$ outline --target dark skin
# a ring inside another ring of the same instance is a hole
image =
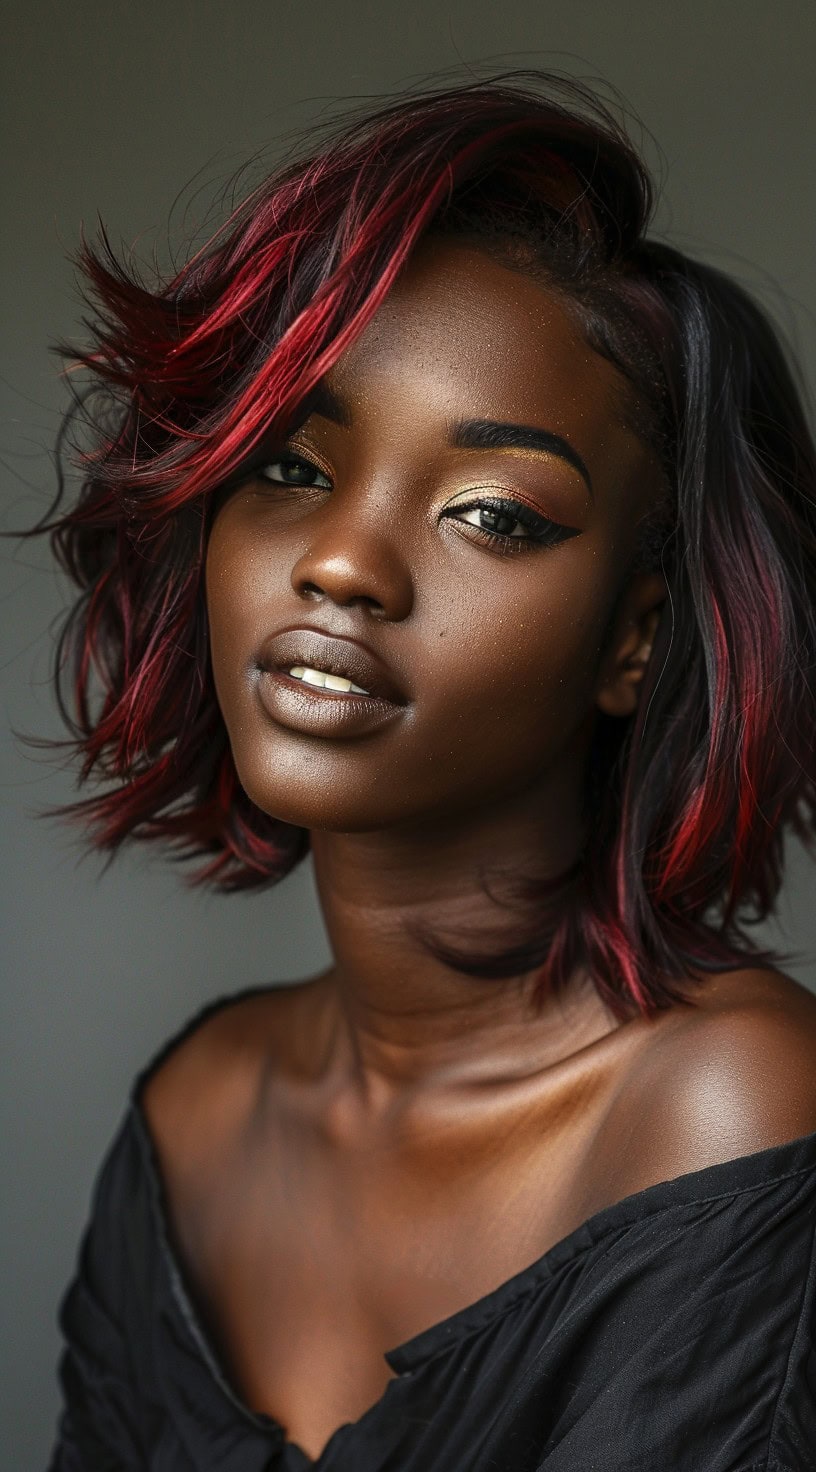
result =
[[[603,1207],[658,1181],[794,1138],[816,1128],[816,999],[789,978],[765,969],[709,977],[696,1002],[622,1023],[602,1004],[587,974],[575,973],[562,996],[533,1006],[529,975],[482,982],[445,968],[406,934],[406,919],[465,927],[473,938],[511,945],[531,915],[486,895],[516,871],[553,875],[580,853],[582,772],[598,709],[624,720],[635,711],[666,587],[659,575],[629,571],[639,522],[661,490],[658,464],[632,427],[623,379],[587,345],[568,306],[539,284],[464,243],[426,238],[368,327],[325,377],[349,424],[312,412],[286,447],[318,468],[285,474],[279,459],[238,487],[219,509],[208,546],[207,591],[215,682],[240,778],[255,804],[274,816],[309,828],[320,898],[334,959],[327,973],[232,1005],[198,1028],[152,1076],[142,1100],[163,1170],[176,1244],[215,1345],[245,1403],[274,1416],[313,1458],[338,1426],[357,1419],[383,1394],[391,1374],[382,1353],[490,1292]],[[313,733],[272,715],[259,699],[259,645],[270,632],[300,623],[365,640],[385,659],[406,698],[391,721],[359,738]],[[451,423],[472,417],[537,426],[561,437],[587,467],[593,487],[562,453],[451,447]],[[473,509],[480,496],[508,498],[574,533],[514,549],[478,534],[490,526],[519,541],[519,523]]]

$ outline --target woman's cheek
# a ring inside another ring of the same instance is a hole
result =
[[[507,610],[479,626],[469,625],[462,660],[451,661],[439,674],[439,683],[475,714],[481,709],[483,719],[491,707],[507,721],[518,707],[531,717],[575,701],[584,709],[592,699],[595,669],[608,614],[605,600],[587,578],[583,582],[583,596],[577,596],[574,581],[567,595],[549,598],[544,608],[539,598],[507,617]]]

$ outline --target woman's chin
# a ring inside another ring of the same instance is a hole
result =
[[[284,792],[277,788],[273,791],[267,786],[242,781],[242,786],[253,804],[268,816],[276,821],[318,832],[357,833],[377,831],[400,825],[406,815],[372,802],[370,793],[355,802],[348,790],[339,799],[337,792],[320,791],[313,784],[308,791],[299,791],[289,788]]]

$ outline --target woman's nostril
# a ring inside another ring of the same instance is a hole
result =
[[[326,599],[338,606],[347,607],[365,607],[373,613],[384,613],[385,609],[378,599],[370,595],[353,593],[348,596],[343,596],[342,590],[329,587],[322,587],[316,583],[308,581],[300,585],[300,592],[307,597],[319,600]]]

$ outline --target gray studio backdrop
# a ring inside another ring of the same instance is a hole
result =
[[[692,0],[503,0],[353,0],[329,5],[323,0],[78,0],[73,4],[6,0],[0,105],[3,111],[2,361],[2,527],[31,521],[54,489],[50,450],[66,398],[48,342],[77,332],[81,308],[65,253],[101,213],[115,240],[130,241],[144,261],[167,254],[167,220],[175,245],[197,223],[240,162],[261,150],[272,164],[279,135],[322,115],[339,98],[387,93],[449,67],[549,65],[589,78],[603,76],[620,89],[662,150],[646,139],[647,154],[667,180],[658,225],[672,240],[733,271],[758,293],[796,341],[812,383],[816,378],[813,154],[816,6],[812,0]],[[10,730],[58,733],[47,677],[52,625],[65,593],[42,548],[4,543],[2,621],[4,808],[2,1044],[4,1056],[4,1362],[0,1377],[3,1468],[44,1469],[58,1409],[56,1307],[71,1273],[96,1168],[119,1119],[132,1078],[162,1041],[208,999],[253,983],[308,975],[326,963],[328,952],[308,865],[269,895],[216,899],[186,893],[175,868],[140,853],[124,857],[103,876],[95,858],[81,861],[62,829],[32,816],[37,808],[71,796],[71,774],[25,752]],[[790,973],[816,988],[813,865],[795,848],[777,932],[797,952]]]

